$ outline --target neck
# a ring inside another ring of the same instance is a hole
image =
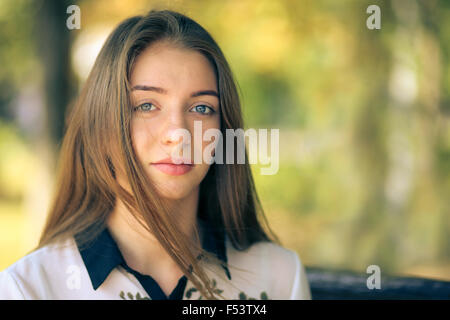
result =
[[[116,203],[115,207],[107,219],[107,226],[112,236],[116,242],[128,266],[143,274],[154,275],[159,274],[165,270],[169,270],[173,273],[180,275],[182,273],[178,266],[162,246],[154,235],[149,232],[137,221],[120,200],[116,198]],[[166,201],[170,210],[176,214],[176,220],[180,229],[184,234],[192,239],[195,239],[195,227],[197,223],[197,214],[199,190],[197,189],[188,196],[182,199],[174,201]]]

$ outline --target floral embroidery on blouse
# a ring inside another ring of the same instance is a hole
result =
[[[147,297],[142,297],[140,293],[138,291],[135,296],[132,293],[128,292],[127,293],[126,297],[124,291],[121,291],[119,295],[121,299],[125,300],[151,300],[151,298]],[[127,298],[128,296],[128,299]]]
[[[245,292],[241,291],[238,296],[238,299],[234,299],[237,300],[256,300],[258,299],[252,297],[248,297]],[[187,299],[191,299],[193,293],[198,291],[198,289],[194,287],[192,287],[186,291],[185,296]],[[223,290],[216,288],[217,283],[215,279],[213,279],[212,282],[212,286],[213,292],[217,294],[222,294]],[[269,300],[267,293],[263,290],[260,294],[260,300]],[[198,300],[202,300],[203,298],[201,294],[198,299]]]
[[[151,297],[142,296],[138,291],[135,296],[130,292],[125,293],[124,291],[121,291],[119,295],[121,299],[126,300],[151,300]],[[252,297],[248,296],[245,292],[241,291],[238,295],[238,298],[233,300],[257,300],[257,298]],[[185,296],[187,299],[191,299],[193,293],[198,292],[198,288],[192,287],[186,290]],[[217,283],[214,278],[212,281],[212,288],[214,293],[220,295],[224,291],[216,287]],[[267,293],[265,291],[261,291],[259,299],[262,300],[269,300]],[[200,295],[197,300],[201,300],[204,298]]]

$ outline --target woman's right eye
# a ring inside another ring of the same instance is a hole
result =
[[[150,103],[144,103],[136,107],[134,107],[134,111],[138,111],[147,112],[154,110],[151,108],[155,107],[154,104]]]

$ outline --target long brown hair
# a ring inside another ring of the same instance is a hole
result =
[[[216,74],[220,99],[221,121],[221,130],[243,128],[243,123],[239,95],[231,70],[220,48],[207,31],[196,22],[182,14],[167,10],[158,11],[152,10],[145,16],[136,16],[123,21],[110,35],[100,52],[85,84],[67,119],[67,127],[60,152],[56,185],[53,201],[38,247],[42,247],[52,242],[81,234],[83,243],[87,243],[96,237],[106,226],[106,218],[115,206],[117,196],[124,203],[136,219],[159,240],[161,244],[205,298],[216,298],[208,278],[192,252],[191,243],[183,233],[179,231],[172,214],[156,194],[155,189],[139,162],[133,149],[130,132],[131,102],[129,76],[135,60],[142,50],[154,42],[164,40],[179,46],[200,52],[210,61]],[[277,241],[267,224],[255,187],[250,167],[248,162],[244,164],[212,164],[200,187],[198,215],[210,220],[215,229],[225,231],[233,246],[240,251],[259,241]],[[116,180],[117,167],[113,164],[119,164],[128,180],[132,193],[124,189]]]

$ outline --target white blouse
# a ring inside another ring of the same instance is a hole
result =
[[[145,288],[149,283],[159,288],[156,283],[151,277],[142,275],[138,276],[129,267],[120,264],[108,270],[94,270],[92,265],[97,264],[96,269],[109,264],[111,260],[107,253],[99,252],[98,259],[84,260],[74,238],[70,238],[64,242],[48,245],[27,255],[0,273],[0,299],[135,299],[159,299]],[[213,285],[227,300],[246,299],[311,299],[310,289],[303,265],[297,253],[270,242],[260,242],[253,245],[245,251],[237,251],[226,237],[225,242],[227,263],[229,272],[224,272],[223,266],[217,265],[201,260],[206,272],[212,281]],[[180,292],[178,299],[192,300],[201,299],[199,291],[195,289],[192,283],[186,279],[187,283],[177,286]]]

